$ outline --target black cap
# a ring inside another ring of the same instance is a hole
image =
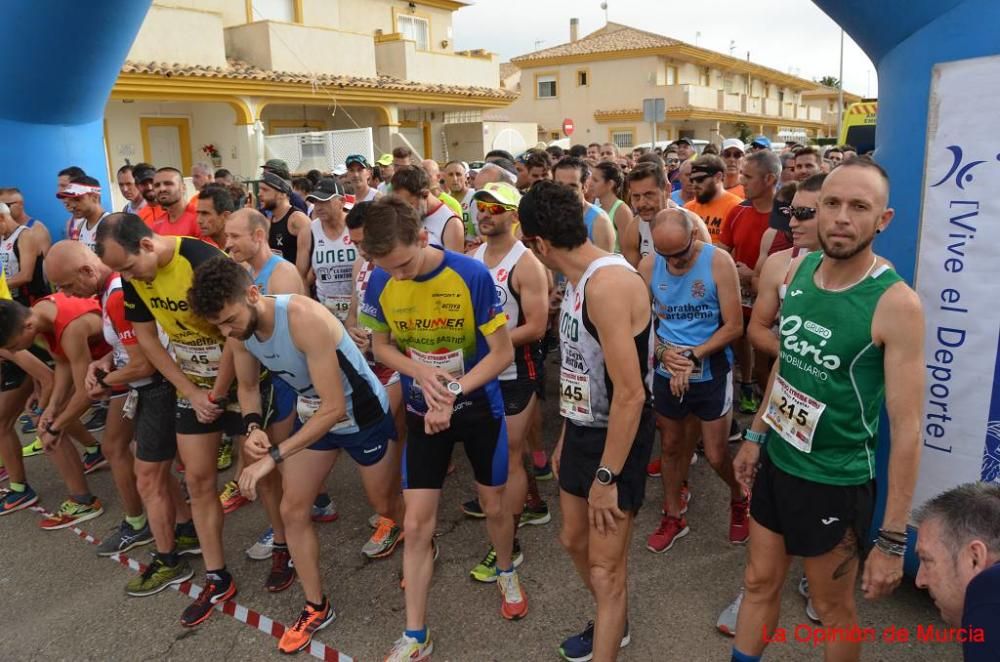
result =
[[[262,183],[284,194],[289,195],[292,191],[290,184],[283,178],[272,172],[266,170],[263,171],[261,179]]]
[[[317,183],[315,187],[306,197],[307,200],[325,202],[337,196],[345,196],[345,190],[343,186],[337,179],[331,178],[323,178]]]
[[[358,163],[364,168],[371,169],[371,166],[364,155],[358,154],[352,154],[348,155],[345,161],[345,167],[348,168],[353,164]]]
[[[692,146],[693,144],[689,138],[685,137],[682,137],[675,140],[673,144],[677,144],[684,143],[688,145],[688,146]]]
[[[135,183],[139,183],[154,179],[155,173],[155,169],[148,166],[134,167],[132,172]]]

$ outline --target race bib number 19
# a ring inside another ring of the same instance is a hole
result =
[[[792,446],[805,453],[811,453],[813,438],[817,425],[826,405],[792,386],[780,376],[776,376],[766,408],[763,419],[770,427]]]

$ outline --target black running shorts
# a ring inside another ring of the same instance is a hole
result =
[[[514,416],[523,412],[529,404],[532,396],[537,394],[537,388],[536,384],[533,380],[525,379],[514,379],[516,380],[499,381],[501,393],[504,401],[505,416]]]
[[[176,391],[171,383],[162,379],[158,379],[152,383],[136,388],[138,398],[134,417],[136,448],[136,459],[147,462],[163,462],[173,460],[177,453],[177,441],[175,425]]]
[[[574,496],[587,499],[605,448],[607,429],[579,426],[567,420],[559,467],[559,485],[562,490]],[[619,508],[626,512],[638,513],[643,503],[647,475],[646,468],[649,461],[653,442],[655,427],[652,409],[646,406],[643,411],[633,444],[617,481]]]
[[[874,479],[861,485],[843,486],[823,484],[793,476],[774,465],[765,448],[761,454],[761,462],[752,491],[750,513],[757,523],[784,537],[787,554],[792,556],[815,557],[828,553],[842,541],[849,530],[854,533],[863,557],[870,547],[869,532],[872,523],[876,497],[876,487]]]
[[[185,399],[178,398],[176,408],[176,433],[182,435],[197,435],[221,432],[228,436],[234,437],[243,435],[245,428],[242,415],[236,401],[235,388],[230,394],[230,402],[222,415],[210,423],[203,423],[198,421],[195,411]],[[275,390],[269,377],[262,380],[260,384],[261,407],[265,425],[269,424],[275,409]]]

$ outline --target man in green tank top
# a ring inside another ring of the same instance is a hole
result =
[[[753,491],[745,597],[740,610],[732,660],[758,661],[768,641],[775,637],[782,589],[792,557],[803,556],[811,599],[825,627],[844,634],[826,642],[825,660],[859,660],[861,638],[848,635],[858,624],[853,592],[860,561],[867,554],[861,586],[866,598],[876,599],[890,594],[901,580],[908,518],[920,458],[920,405],[924,386],[922,306],[916,294],[872,248],[872,239],[889,225],[894,213],[888,206],[889,181],[883,169],[869,159],[853,159],[829,174],[820,191],[817,218],[821,249],[800,262],[789,283],[779,325],[780,352],[759,415],[771,427],[766,435],[748,435],[735,461],[736,476]],[[875,508],[875,471],[880,409],[887,405],[891,442],[886,509],[872,550],[868,538]]]

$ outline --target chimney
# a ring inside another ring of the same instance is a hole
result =
[[[578,41],[578,34],[579,18],[570,18],[570,43]]]

